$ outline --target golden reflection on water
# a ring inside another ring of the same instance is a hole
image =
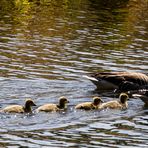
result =
[[[1,25],[4,30],[1,34],[2,49],[1,54],[7,62],[2,61],[2,65],[4,68],[1,73],[4,75],[11,76],[12,72],[10,71],[19,71],[20,75],[32,72],[37,75],[40,73],[44,77],[49,78],[48,74],[58,73],[55,67],[59,67],[63,71],[77,67],[76,70],[85,69],[85,65],[89,66],[91,61],[93,61],[102,65],[100,69],[105,64],[109,63],[114,65],[114,61],[117,65],[126,63],[126,61],[122,59],[122,56],[127,56],[123,51],[135,48],[140,49],[137,44],[133,45],[133,40],[139,35],[136,35],[136,26],[142,20],[144,11],[146,12],[146,1],[142,1],[142,3],[130,1],[115,6],[111,5],[103,11],[104,3],[91,4],[91,1],[85,1],[85,5],[79,1],[76,2],[72,5],[61,0],[59,4],[55,1],[51,2],[44,2],[37,6],[37,5],[30,2],[24,1],[21,9],[19,3],[15,3],[17,9],[12,11],[12,15],[8,17],[3,17],[2,23]],[[143,33],[142,39],[146,40],[146,33]],[[112,52],[117,52],[117,57],[119,54],[121,58],[116,58],[116,55]],[[142,32],[146,32],[144,24]],[[130,56],[130,60],[136,60]],[[102,8],[99,11],[98,7]],[[105,62],[103,65],[101,61]],[[87,67],[85,71],[88,71]],[[11,74],[8,74],[9,70]],[[145,50],[144,46],[143,50]]]
[[[70,4],[52,3],[49,5],[44,4],[39,6],[33,5],[24,1],[25,5],[22,6],[29,8],[27,9],[18,9],[16,14],[14,10],[14,15],[4,18],[1,24],[5,31],[1,32],[3,36],[1,40],[4,45],[4,50],[0,53],[9,61],[6,67],[9,68],[5,71],[9,71],[8,69],[22,70],[25,71],[28,69],[28,73],[31,69],[37,71],[34,69],[39,68],[37,72],[41,73],[42,69],[47,70],[47,73],[52,73],[55,65],[58,65],[71,67],[77,66],[77,62],[79,63],[86,64],[94,58],[102,60],[108,60],[111,52],[117,50],[122,50],[133,46],[132,43],[135,36],[135,22],[140,21],[139,17],[143,15],[135,15],[135,11],[136,12],[142,9],[146,11],[145,8],[146,6],[144,2],[139,5],[130,1],[125,3],[124,7],[118,8],[110,7],[106,10],[104,12],[97,10],[98,6],[101,8],[104,6],[100,3],[92,8],[89,1],[85,1],[85,8],[83,4],[75,2],[73,7]],[[118,58],[116,62],[116,57],[112,56],[110,57],[117,63],[124,63],[125,61],[119,59]],[[89,60],[88,52],[93,54]],[[5,27],[5,21],[11,24]],[[72,9],[72,7],[77,8],[77,10]],[[6,38],[5,36],[6,32],[8,34]],[[145,33],[143,38],[146,38]],[[81,50],[82,54],[79,54]],[[99,55],[97,54],[99,50]],[[72,65],[72,60],[74,62]],[[15,5],[18,7],[18,4]],[[120,52],[116,54],[120,54]],[[68,60],[69,62],[65,62]],[[5,73],[3,70],[3,74]]]

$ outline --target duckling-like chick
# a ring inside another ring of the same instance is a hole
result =
[[[68,99],[63,96],[59,98],[59,104],[51,104],[51,103],[43,105],[36,109],[38,110],[35,111],[39,112],[42,111],[46,112],[59,111],[65,109],[66,109],[66,104],[69,103]]]
[[[89,102],[81,103],[75,106],[75,109],[80,109],[89,110],[98,109],[101,103],[103,102],[101,98],[99,97],[94,97],[93,100],[93,102]]]
[[[115,100],[106,102],[101,105],[100,108],[101,109],[109,108],[112,109],[126,109],[128,106],[127,102],[128,98],[128,95],[125,93],[121,93],[119,97],[119,100]]]
[[[25,106],[17,105],[12,105],[8,106],[1,110],[1,112],[12,113],[31,113],[32,111],[31,106],[36,106],[36,105],[33,101],[32,99],[27,99],[25,103]]]

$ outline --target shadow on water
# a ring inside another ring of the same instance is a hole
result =
[[[99,96],[105,101],[116,99],[119,97],[110,92],[99,92],[95,90],[95,86],[89,81],[82,78],[82,75],[98,71],[134,71],[147,73],[148,57],[147,36],[147,18],[148,12],[147,5],[147,1],[129,0],[124,1],[110,0],[96,1],[98,0],[62,0],[58,1],[52,0],[21,0],[15,1],[1,0],[0,3],[0,94],[0,108],[13,104],[22,104],[26,98],[33,98],[37,105],[37,107],[46,103],[57,103],[59,96],[66,96],[70,101],[67,111],[54,113],[34,113],[30,115],[18,114],[6,114],[0,113],[0,147],[41,147],[135,147],[147,147],[147,124],[147,108],[140,99],[135,99],[131,98],[128,102],[130,107],[126,110],[81,111],[74,109],[75,105],[82,102],[92,101],[92,97]]]

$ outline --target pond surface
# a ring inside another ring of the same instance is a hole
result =
[[[8,114],[0,113],[0,147],[20,147],[24,146],[33,148],[46,147],[67,147],[71,148],[80,147],[123,147],[148,147],[148,111],[141,100],[131,98],[129,101],[129,108],[123,111],[119,110],[89,111],[75,111],[74,106],[80,102],[91,101],[93,96],[100,96],[106,101],[115,99],[115,95],[110,96],[106,93],[101,92],[99,93],[95,91],[95,86],[89,81],[83,78],[82,76],[92,72],[103,71],[132,71],[148,73],[148,5],[147,0],[137,1],[128,0],[123,2],[117,1],[106,1],[100,2],[93,0],[53,1],[39,3],[37,0],[34,4],[30,2],[15,6],[8,1],[1,1],[0,22],[0,108],[13,104],[24,104],[25,98],[32,98],[38,106],[49,102],[53,103],[57,103],[59,96],[66,96],[70,101],[67,111],[52,113],[36,113],[29,115]]]

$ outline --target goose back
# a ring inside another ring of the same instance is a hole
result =
[[[97,87],[100,90],[112,90],[116,89],[123,90],[136,90],[136,89],[148,87],[148,76],[146,74],[133,72],[102,72],[98,73],[95,73],[85,77],[87,78],[93,82]]]

